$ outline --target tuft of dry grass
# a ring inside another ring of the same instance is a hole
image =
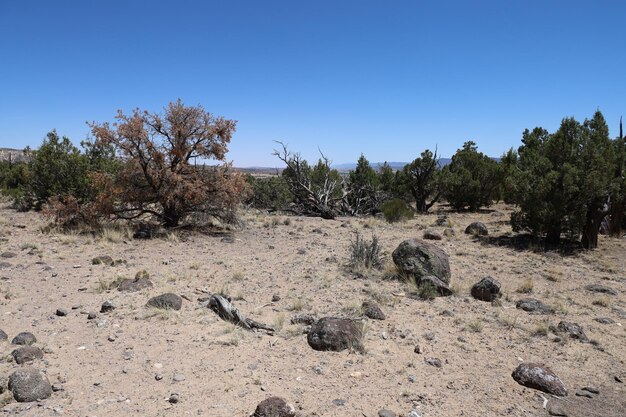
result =
[[[533,291],[534,286],[533,281],[531,278],[527,278],[524,282],[520,284],[516,290],[517,293],[528,294],[532,293]]]

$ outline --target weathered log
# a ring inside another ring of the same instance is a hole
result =
[[[272,327],[255,321],[242,315],[236,307],[227,299],[223,295],[214,294],[209,298],[208,307],[218,315],[222,319],[248,330],[260,329],[272,333],[276,330]]]

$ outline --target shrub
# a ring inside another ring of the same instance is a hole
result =
[[[414,213],[407,205],[403,200],[399,199],[395,199],[384,202],[382,206],[382,211],[385,218],[389,223],[392,223],[407,220],[412,218]]]
[[[382,251],[377,237],[373,234],[371,241],[367,242],[360,233],[357,233],[355,240],[351,243],[349,265],[354,270],[368,270],[373,268],[377,269],[381,269],[383,265],[380,252]]]
[[[293,196],[289,190],[287,183],[284,178],[280,176],[260,177],[255,177],[251,175],[247,175],[246,179],[252,191],[246,203],[248,205],[255,208],[262,209],[281,210],[286,209],[293,200]]]

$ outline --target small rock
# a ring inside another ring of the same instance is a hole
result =
[[[522,299],[516,302],[516,308],[521,309],[532,314],[553,314],[555,310],[551,307],[538,300],[530,298]]]
[[[169,396],[168,401],[169,403],[173,404],[177,404],[180,400],[179,395],[175,393],[173,393]]]
[[[123,292],[136,292],[144,289],[153,287],[153,283],[150,281],[148,272],[144,270],[137,272],[134,279],[125,279],[121,281],[117,288],[118,291]]]
[[[409,382],[413,383],[417,382],[418,379],[417,378],[415,375],[409,375],[408,378]]]
[[[301,315],[296,315],[292,316],[290,320],[291,324],[297,324],[312,325],[316,320],[317,319],[313,316],[308,314],[299,314]]]
[[[97,317],[96,313],[93,312],[89,312],[87,316],[88,321],[89,320],[92,320],[96,318]]]
[[[585,289],[588,291],[597,293],[601,293],[610,295],[614,295],[614,296],[618,294],[617,291],[607,286],[602,285],[598,284],[590,284],[585,286]]]
[[[22,332],[20,333],[14,337],[11,343],[15,345],[31,345],[37,341],[36,337],[31,333],[29,332]]]
[[[68,316],[66,315],[68,314],[67,310],[60,308],[56,310],[56,315],[60,317]]]
[[[4,332],[1,328],[0,331],[0,340],[8,340],[8,336],[6,332]]]
[[[414,353],[418,354],[422,354],[423,352],[423,350],[420,345],[416,345],[414,349]]]
[[[113,311],[116,307],[108,300],[106,300],[101,306],[100,312],[103,313],[107,313]]]
[[[114,261],[111,256],[106,255],[102,255],[92,259],[92,263],[93,265],[97,265],[102,264],[111,266],[114,265]]]
[[[346,402],[345,400],[341,399],[335,399],[331,402],[335,405],[338,406],[344,406]]]
[[[313,324],[310,331],[307,336],[307,340],[309,344],[314,350],[321,351],[341,351],[347,349],[354,349],[358,351],[363,351],[362,338],[362,332],[353,320],[329,317],[324,317]]]
[[[180,310],[182,306],[182,298],[176,294],[170,293],[167,293],[154,297],[153,297],[147,302],[146,306],[162,309]]]
[[[465,230],[465,234],[470,234],[474,236],[484,236],[488,235],[488,230],[486,226],[481,222],[472,222]]]
[[[435,367],[440,368],[442,367],[442,363],[440,359],[439,358],[429,357],[430,358],[425,358],[424,361],[427,364]]]
[[[281,299],[279,295],[275,294],[272,297],[272,302],[277,302],[281,300],[279,299]]]
[[[269,397],[258,404],[253,414],[254,417],[295,417],[295,408],[290,404],[286,403],[286,401],[281,398],[277,397]]]
[[[363,314],[367,317],[371,319],[380,320],[385,320],[386,316],[381,309],[377,304],[369,301],[363,302],[361,307]]]
[[[421,414],[419,414],[416,410],[412,410],[408,413],[407,417],[422,417]]]
[[[323,374],[324,372],[323,368],[320,366],[315,366],[312,368],[315,373],[319,375]]]
[[[471,294],[474,298],[482,301],[491,302],[495,300],[501,296],[500,290],[501,286],[499,282],[495,279],[491,277],[483,277],[480,281],[474,284],[471,289]]]
[[[382,409],[378,411],[378,417],[397,417],[395,413],[392,411],[386,409]]]
[[[159,373],[158,373],[156,374],[155,375],[155,380],[159,381],[163,379],[163,375]]]
[[[551,394],[559,396],[567,396],[567,389],[561,380],[548,368],[541,364],[529,363],[522,363],[513,371],[512,375],[513,379],[521,385],[526,387],[536,389]]]
[[[423,234],[423,239],[428,240],[442,240],[442,235],[434,231],[430,230],[426,230]]]
[[[0,257],[8,259],[8,258],[12,258],[18,255],[14,254],[16,253],[10,252],[2,252],[4,253],[0,254]]]
[[[450,228],[445,228],[443,232],[444,236],[445,236],[449,238],[455,236],[456,233],[455,233],[454,229]]]
[[[577,390],[575,393],[576,396],[589,398],[593,398],[594,396],[593,394],[585,390]]]
[[[582,388],[582,390],[587,391],[593,394],[599,394],[600,392],[600,390],[598,388],[590,386],[586,386]]]
[[[9,390],[12,392],[14,398],[19,402],[31,402],[39,400],[46,399],[52,395],[52,388],[46,376],[36,369],[31,367],[24,367],[15,371],[9,376],[8,385]]]
[[[44,355],[43,351],[37,347],[27,345],[16,349],[11,352],[11,354],[17,364],[23,364],[28,362],[32,362],[37,359],[42,359]]]
[[[559,332],[567,333],[571,338],[580,340],[582,342],[588,342],[589,340],[580,325],[576,323],[570,322],[560,321],[557,328]]]
[[[600,323],[603,324],[615,324],[615,322],[613,319],[606,317],[600,317],[598,318],[594,318],[595,321]]]
[[[173,381],[176,382],[181,382],[186,380],[186,377],[182,374],[178,374],[178,373],[173,375]]]

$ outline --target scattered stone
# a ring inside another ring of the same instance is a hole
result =
[[[386,316],[381,309],[376,303],[368,301],[364,301],[361,307],[363,314],[367,317],[371,319],[378,320],[385,320]]]
[[[433,332],[427,332],[423,334],[423,336],[426,340],[431,341],[435,340],[436,338],[436,334]]]
[[[555,310],[551,307],[536,299],[529,298],[525,299],[522,299],[516,302],[516,308],[521,309],[532,314],[553,314]]]
[[[435,287],[440,295],[450,295],[451,291],[449,287],[451,273],[447,254],[440,248],[430,243],[416,239],[410,239],[401,243],[394,251],[392,255],[394,263],[398,269],[400,273],[413,278],[418,286],[422,285],[428,282]]]
[[[269,397],[258,404],[253,414],[254,417],[295,417],[295,409],[293,405],[289,404],[281,398],[277,397]]]
[[[153,283],[150,281],[148,272],[144,270],[137,272],[134,279],[125,279],[121,281],[117,288],[118,291],[123,292],[136,292],[144,289],[153,287]]]
[[[228,235],[221,238],[221,242],[226,243],[227,243],[231,244],[235,242],[235,238],[232,236]]]
[[[170,293],[166,293],[158,296],[153,297],[147,302],[147,306],[156,308],[163,309],[180,310],[182,306],[182,298],[176,294]]]
[[[155,380],[159,381],[163,379],[163,375],[159,373],[158,373],[156,374],[155,375]]]
[[[443,235],[449,238],[455,236],[456,234],[453,228],[447,228],[443,230]]]
[[[31,333],[29,332],[22,332],[20,333],[14,337],[11,343],[15,345],[31,345],[37,341],[36,337]]]
[[[449,221],[447,216],[445,215],[439,215],[438,217],[433,224],[433,226],[438,226],[440,227],[449,225]]]
[[[149,239],[153,238],[156,234],[154,228],[149,225],[145,224],[141,224],[137,229],[133,235],[134,240],[135,239]]]
[[[602,324],[615,324],[615,322],[613,319],[606,317],[597,317],[599,318],[594,318],[594,321],[598,322]]]
[[[112,311],[117,307],[108,300],[106,300],[101,306],[100,312],[103,313],[107,313]]]
[[[0,262],[0,270],[3,269],[7,269],[11,267],[12,265],[10,263],[6,262]]]
[[[97,317],[96,313],[93,312],[89,312],[87,316],[88,321],[89,320],[92,320],[96,318]]]
[[[181,382],[186,380],[186,377],[182,374],[177,373],[175,374],[174,374],[172,379],[173,379],[174,382]]]
[[[414,353],[418,354],[422,354],[423,352],[423,350],[420,345],[416,345],[414,349]]]
[[[31,367],[22,367],[9,376],[8,387],[16,401],[21,402],[31,402],[39,400],[46,399],[52,395],[52,388],[46,376],[36,369]]]
[[[128,349],[123,352],[122,356],[124,360],[130,360],[134,358],[135,356],[135,354],[133,350]]]
[[[423,235],[423,239],[430,240],[442,240],[442,235],[434,231],[430,230],[426,230]]]
[[[8,340],[8,336],[6,332],[4,332],[1,328],[0,331],[0,340]]]
[[[23,364],[28,362],[32,362],[38,359],[43,359],[44,353],[40,348],[32,346],[26,345],[28,346],[23,346],[12,351],[11,354],[17,364]]]
[[[440,359],[438,358],[428,357],[430,358],[425,358],[424,361],[427,364],[435,367],[440,368],[442,367],[442,363]]]
[[[471,295],[475,298],[482,301],[491,302],[495,300],[501,296],[500,290],[501,284],[495,279],[491,277],[483,277],[480,281],[473,285],[471,289]]]
[[[18,256],[15,253],[11,252],[3,252],[0,256],[1,257],[6,259],[16,257],[14,256]]]
[[[481,222],[473,222],[466,228],[464,233],[466,234],[470,234],[474,236],[484,236],[488,235],[488,230],[486,226]]]
[[[600,392],[600,390],[598,388],[590,386],[586,386],[582,388],[582,390],[587,391],[593,394],[599,394]]]
[[[298,314],[300,315],[296,315],[292,316],[290,320],[291,324],[297,324],[312,325],[316,320],[317,319],[313,316],[308,314]]]
[[[344,406],[346,402],[345,400],[341,399],[335,399],[331,402],[335,405],[338,406]]]
[[[576,323],[570,322],[560,321],[557,327],[558,332],[567,333],[571,338],[580,340],[582,342],[588,342],[589,340],[580,325]]]
[[[585,390],[577,390],[575,393],[576,396],[589,398],[593,398],[594,396],[593,394]]]
[[[60,317],[68,316],[66,315],[68,314],[67,310],[60,308],[56,310],[56,315]]]
[[[567,396],[567,389],[561,380],[548,368],[541,364],[529,363],[522,363],[513,371],[512,375],[513,379],[521,385],[526,387],[536,389],[551,394],[559,396]]]
[[[413,383],[417,382],[417,377],[414,375],[409,375],[408,378],[409,382]]]
[[[324,372],[323,368],[320,366],[315,366],[312,368],[315,373],[319,375],[323,374]]]
[[[382,409],[378,411],[378,417],[397,417],[397,415],[392,411],[386,409]]]
[[[101,255],[92,259],[92,264],[95,265],[103,264],[105,265],[112,266],[114,265],[114,261],[112,257],[107,255]]]
[[[611,295],[618,295],[617,291],[607,286],[602,285],[598,284],[590,284],[585,286],[586,291]]]
[[[277,302],[281,300],[279,299],[281,299],[279,295],[275,294],[272,297],[272,302]]]
[[[307,336],[307,340],[309,344],[314,350],[321,351],[341,351],[347,349],[363,350],[362,339],[362,333],[360,329],[353,320],[329,317],[324,317],[313,324]]]
[[[176,404],[180,401],[179,394],[175,393],[173,393],[169,396],[168,401],[168,402],[172,404]]]
[[[421,414],[419,414],[417,410],[412,410],[408,413],[407,417],[422,417]]]

